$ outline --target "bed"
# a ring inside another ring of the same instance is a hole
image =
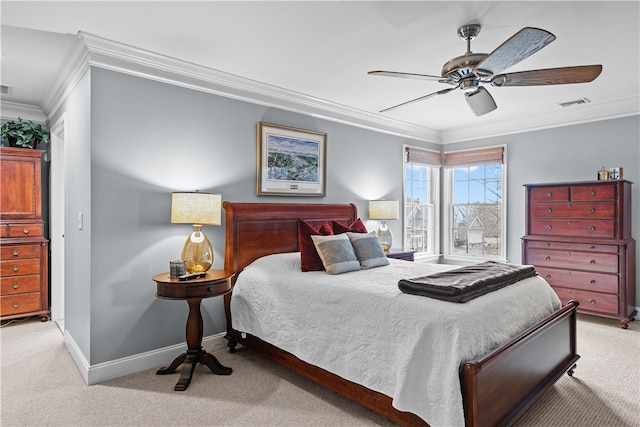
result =
[[[531,406],[538,397],[565,373],[571,375],[579,357],[576,352],[576,302],[571,301],[500,344],[489,352],[467,359],[457,366],[456,379],[462,401],[463,422],[468,426],[510,425]],[[224,203],[226,224],[225,268],[236,273],[235,280],[239,280],[246,266],[247,276],[254,262],[266,264],[266,256],[289,259],[298,250],[298,222],[302,220],[317,225],[327,220],[350,224],[358,218],[355,204]],[[269,329],[254,334],[234,329],[232,315],[233,292],[225,297],[225,307],[227,318],[227,337],[231,351],[239,344],[256,350],[300,374],[403,425],[428,425],[419,409],[414,409],[389,391],[358,379],[352,380],[349,376],[331,369],[324,369],[321,364],[309,363],[283,348],[270,343]],[[520,303],[516,298],[503,305],[505,311]],[[357,330],[362,326],[345,323],[342,327],[347,331]],[[426,297],[402,296],[421,300],[420,304],[431,304]],[[389,260],[409,267],[410,263],[398,260]],[[375,377],[377,373],[363,372],[364,377]],[[304,346],[313,346],[313,340],[305,340]],[[424,355],[425,365],[429,363],[429,355]],[[241,317],[242,312],[236,312],[236,317]],[[328,354],[340,355],[334,350]],[[415,398],[419,400],[424,398],[418,394]],[[392,373],[394,366],[389,366]]]

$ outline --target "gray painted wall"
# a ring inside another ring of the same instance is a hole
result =
[[[168,270],[168,262],[179,257],[181,248],[192,227],[170,223],[170,195],[172,191],[196,190],[220,192],[225,200],[235,201],[356,203],[361,217],[367,218],[367,200],[375,198],[402,198],[402,146],[406,143],[434,148],[438,146],[230,99],[100,69],[91,69],[91,281],[83,281],[83,286],[90,286],[91,351],[89,361],[91,365],[183,342],[185,324],[188,308],[186,303],[156,299],[152,275]],[[259,120],[328,133],[327,154],[327,198],[256,197],[256,125]],[[205,336],[223,331],[226,327],[221,297],[202,301]],[[204,228],[215,251],[214,268],[223,268],[224,229],[223,225]],[[401,222],[391,224],[393,233],[401,236]],[[67,214],[74,219],[78,213],[71,209]]]
[[[90,366],[184,342],[187,303],[156,299],[153,275],[168,270],[168,261],[177,258],[191,227],[170,223],[170,192],[196,190],[221,192],[224,201],[356,203],[363,220],[367,218],[367,200],[378,198],[402,199],[402,145],[408,144],[440,150],[440,146],[313,118],[308,116],[230,99],[92,67],[56,115],[66,112],[69,150],[67,233],[67,331],[74,337]],[[520,260],[520,238],[524,230],[524,198],[522,184],[530,182],[591,179],[602,165],[624,167],[627,178],[639,182],[638,117],[447,145],[446,150],[502,143],[508,144],[509,259]],[[327,198],[256,197],[256,125],[259,120],[327,133]],[[226,328],[221,298],[203,300],[204,336],[221,332]],[[214,268],[223,268],[224,220],[221,226],[204,228],[215,250]],[[78,231],[75,221],[79,212],[85,213],[85,229]],[[401,221],[389,223],[395,235],[401,236]],[[634,215],[638,214],[638,185],[634,189]],[[637,238],[637,220],[633,230]]]
[[[91,148],[91,73],[87,72],[73,89],[56,114],[52,116],[50,123],[56,123],[64,114],[65,124],[65,143],[67,155],[65,240],[65,261],[65,327],[74,340],[88,362],[90,353],[92,308],[91,303],[91,259],[92,253],[91,240]],[[84,213],[84,229],[79,231],[77,224],[77,213]]]

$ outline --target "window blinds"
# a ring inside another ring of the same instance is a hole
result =
[[[454,152],[444,153],[444,167],[468,166],[482,165],[498,163],[503,164],[504,160],[503,156],[504,152],[504,147],[494,147],[490,148],[486,148]]]
[[[435,166],[442,167],[441,155],[439,152],[413,147],[405,147],[405,163],[418,163],[427,165],[431,166]]]

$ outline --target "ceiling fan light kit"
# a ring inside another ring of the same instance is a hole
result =
[[[428,80],[452,85],[453,87],[428,94],[379,111],[384,112],[436,96],[448,93],[455,89],[461,89],[471,110],[477,117],[495,110],[497,106],[492,96],[481,84],[488,84],[494,87],[551,85],[585,83],[590,82],[599,76],[602,70],[602,65],[575,66],[543,69],[509,73],[501,73],[527,58],[554,41],[556,37],[546,30],[530,27],[525,27],[508,39],[489,54],[471,52],[471,40],[478,36],[482,27],[478,24],[469,24],[458,28],[457,35],[467,43],[467,50],[465,54],[451,59],[444,64],[440,76],[389,71],[369,71],[370,75]]]

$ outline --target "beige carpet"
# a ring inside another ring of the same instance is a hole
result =
[[[54,323],[32,320],[5,326],[0,330],[1,346],[1,414],[0,423],[3,427],[24,426],[394,426],[391,422],[247,350],[231,354],[225,350],[215,353],[222,363],[235,369],[231,376],[215,376],[206,367],[198,366],[191,384],[185,392],[172,391],[179,374],[156,376],[155,369],[149,370],[90,387],[86,386],[64,346],[61,335]],[[578,325],[580,361],[573,377],[565,376],[551,389],[518,421],[517,426],[609,426],[613,427],[640,426],[640,321],[632,322],[628,330],[622,330],[616,321],[585,316],[580,316]]]

